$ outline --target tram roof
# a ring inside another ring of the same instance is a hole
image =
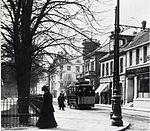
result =
[[[76,85],[80,85],[85,84],[89,84],[89,81],[82,81],[74,84]]]

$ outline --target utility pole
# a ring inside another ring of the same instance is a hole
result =
[[[120,79],[119,74],[119,35],[120,31],[119,24],[119,0],[117,0],[117,6],[115,10],[115,34],[114,39],[115,37],[114,52],[114,67],[113,82],[113,89],[112,104],[112,121],[111,125],[114,126],[123,126],[123,124],[121,112],[121,88],[119,84]]]

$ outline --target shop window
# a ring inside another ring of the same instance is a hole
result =
[[[139,49],[136,49],[136,64],[139,64]]]
[[[123,58],[121,58],[120,61],[120,73],[124,72],[123,71]]]
[[[131,67],[132,63],[132,51],[130,51],[129,54],[129,64]]]
[[[140,82],[138,90],[138,97],[143,98],[150,98],[150,95],[149,90],[150,92],[149,85],[150,87],[149,83],[149,79],[147,77],[146,79],[142,78],[143,79],[139,79],[139,84]]]
[[[144,63],[147,62],[147,46],[145,46],[143,50],[145,52],[143,54],[145,55],[143,56],[144,58]]]

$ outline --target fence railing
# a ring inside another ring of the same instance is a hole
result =
[[[29,104],[30,103],[29,109],[29,113],[19,113],[18,110],[18,98],[6,98],[1,100],[1,126],[5,128],[15,127],[26,126],[35,126],[36,123],[38,119],[40,110],[42,103],[42,97],[38,95],[39,96],[35,95],[33,96],[34,95],[30,96]],[[19,121],[19,117],[22,116],[28,116],[29,120],[28,118],[28,123],[21,123],[20,125]]]

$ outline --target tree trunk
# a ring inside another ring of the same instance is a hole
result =
[[[30,87],[30,79],[31,75],[30,77],[31,71],[31,49],[26,47],[25,47],[21,49],[20,48],[17,52],[16,59],[16,66],[17,78],[18,94],[18,111],[20,115],[19,120],[21,124],[26,123],[28,123],[29,106]]]
[[[20,123],[28,123],[28,120],[29,116],[28,117],[29,111],[29,105],[30,87],[30,83],[32,60],[32,40],[31,31],[30,27],[31,21],[32,8],[33,0],[26,0],[26,1],[22,3],[22,10],[21,25],[20,33],[21,37],[20,36],[21,40],[16,51],[16,55],[17,77],[18,94],[19,100],[18,98],[19,112],[22,115],[19,117]]]

